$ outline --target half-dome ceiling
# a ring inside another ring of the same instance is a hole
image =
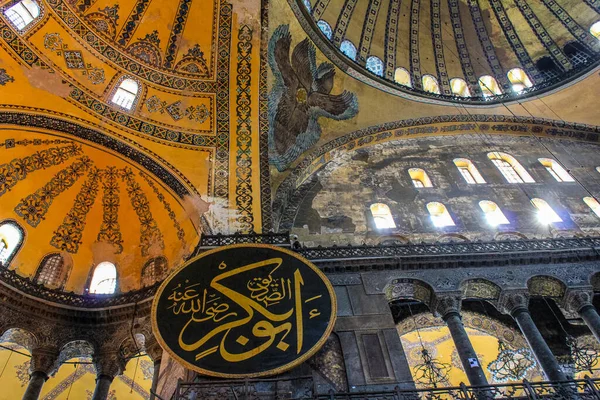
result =
[[[368,1],[349,0],[288,0],[291,6],[307,32],[327,57],[350,75],[380,89],[403,96],[415,94],[441,99],[467,101],[471,103],[490,102],[525,96],[554,88],[584,74],[597,65],[600,55],[600,40],[589,29],[600,19],[598,2],[575,0],[383,0]]]

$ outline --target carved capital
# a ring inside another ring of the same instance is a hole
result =
[[[505,291],[501,292],[500,296],[497,303],[497,309],[503,313],[512,315],[516,312],[520,310],[528,310],[529,300],[530,297],[528,292],[524,290],[520,290],[518,291]]]
[[[102,352],[104,353],[94,354],[93,357],[93,361],[95,365],[97,377],[103,376],[107,376],[111,378],[111,379],[120,374],[124,371],[125,363],[124,361],[117,352]]]
[[[593,290],[590,288],[582,288],[580,289],[568,289],[563,298],[562,303],[563,307],[568,311],[577,313],[584,307],[588,305],[592,305],[593,295]]]
[[[160,362],[162,358],[163,350],[161,346],[159,344],[154,337],[150,337],[147,341],[145,345],[146,353],[151,357],[154,362],[155,363]]]
[[[462,301],[462,293],[445,293],[441,294],[436,294],[433,300],[431,309],[434,315],[444,318],[451,313],[460,313]]]
[[[57,369],[58,365],[59,352],[58,348],[51,346],[39,346],[32,349],[30,363],[30,367],[29,371],[32,375],[35,372],[42,372],[48,377]]]

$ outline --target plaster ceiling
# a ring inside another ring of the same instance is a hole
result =
[[[357,1],[353,0],[288,0],[309,35],[323,52],[339,67],[357,78],[388,92],[432,95],[423,92],[422,75],[431,74],[439,81],[441,95],[452,96],[450,80],[459,77],[468,83],[471,96],[482,96],[477,79],[485,74],[494,76],[505,93],[512,93],[511,86],[506,74],[510,69],[518,67],[524,69],[536,86],[545,90],[552,80],[554,85],[568,81],[578,71],[597,64],[600,42],[588,32],[592,24],[600,19],[600,9],[595,2],[576,0],[404,0]],[[412,81],[412,88],[395,84],[395,72],[397,68],[406,68]],[[543,65],[538,63],[544,57],[556,64],[556,80],[545,74]],[[380,77],[367,69],[368,59],[373,56],[382,60]],[[340,47],[344,41],[350,41],[356,49],[356,59],[352,60],[343,54]],[[574,56],[572,46],[564,47],[575,42],[581,58]],[[324,31],[331,31],[327,38],[318,26],[329,26]]]

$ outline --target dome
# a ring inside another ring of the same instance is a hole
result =
[[[600,45],[594,25],[600,19],[598,7],[592,3],[575,0],[551,1],[523,0],[506,1],[496,0],[477,1],[457,0],[420,0],[376,2],[335,0],[327,1],[311,1],[289,0],[290,5],[306,32],[322,52],[338,67],[355,78],[389,93],[421,100],[426,98],[476,104],[504,101],[533,95],[561,86],[585,74],[598,65]]]

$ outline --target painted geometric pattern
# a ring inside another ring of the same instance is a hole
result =
[[[540,41],[545,47],[561,69],[565,71],[571,70],[573,67],[569,60],[549,34],[528,4],[526,0],[513,0],[533,30]]]
[[[413,0],[411,4],[410,25],[410,39],[409,48],[411,64],[410,66],[413,85],[416,89],[422,89],[420,62],[419,51],[419,20],[420,0]]]
[[[119,175],[119,171],[116,167],[110,166],[102,171],[103,185],[103,196],[102,200],[103,208],[103,221],[97,239],[98,241],[113,244],[117,249],[115,253],[120,254],[123,250],[123,241],[118,220],[118,214],[120,203],[120,199],[119,195],[120,191],[119,185],[117,179]]]
[[[388,17],[386,28],[385,49],[385,74],[388,79],[393,80],[396,66],[397,36],[398,25],[401,0],[390,0],[389,6]]]
[[[121,35],[118,41],[120,45],[126,46],[129,42],[133,33],[141,20],[150,2],[149,0],[137,0],[134,10],[130,14],[128,18],[123,27]]]
[[[498,21],[503,28],[504,34],[518,58],[527,75],[532,78],[533,82],[538,82],[541,80],[541,76],[536,67],[535,67],[531,58],[525,47],[521,41],[511,21],[507,15],[501,0],[490,0],[490,3]]]
[[[344,38],[347,29],[355,7],[358,0],[346,0],[343,7],[343,11],[339,15],[335,28],[333,37],[333,41],[338,47]]]
[[[240,214],[238,221],[243,232],[253,231],[254,221],[252,208],[253,202],[252,191],[252,160],[251,155],[252,141],[251,100],[251,77],[252,29],[247,26],[242,26],[238,34],[237,83],[236,110],[237,118],[237,139],[236,176],[237,180],[236,189],[236,206]]]
[[[503,89],[508,89],[510,85],[497,56],[494,46],[489,37],[479,5],[478,0],[468,0],[469,7],[475,28],[490,67],[493,72],[495,78]]]
[[[83,156],[71,165],[60,171],[45,185],[34,193],[21,200],[14,210],[16,214],[22,217],[31,226],[36,227],[43,219],[54,199],[56,197],[69,188],[88,170],[92,162],[87,156]]]
[[[8,191],[20,181],[26,178],[28,174],[38,170],[61,164],[71,157],[82,155],[82,146],[70,145],[69,146],[57,147],[39,151],[30,156],[14,159],[8,163],[0,165],[0,196]]]
[[[469,87],[471,94],[475,96],[481,95],[481,90],[478,84],[478,78],[475,73],[466,42],[462,26],[458,0],[448,0],[448,5],[455,39],[462,70]]]
[[[600,13],[600,0],[584,0],[585,3],[592,8],[598,13]]]
[[[554,0],[542,0],[548,9],[556,16],[575,38],[576,38],[583,44],[591,50],[596,53],[600,52],[600,41],[590,34],[588,30],[582,28],[568,13],[563,7]]]
[[[140,224],[140,243],[142,255],[145,256],[149,254],[150,247],[156,244],[162,249],[164,249],[164,243],[163,236],[151,212],[149,203],[145,194],[138,183],[135,181],[133,172],[129,167],[125,167],[121,173],[121,177],[126,183],[126,190],[131,202],[133,208],[138,216]]]
[[[91,167],[88,173],[87,179],[83,184],[75,199],[73,206],[65,218],[63,222],[54,233],[50,243],[53,246],[63,251],[71,253],[77,253],[82,240],[83,233],[86,223],[86,217],[95,202],[98,192],[98,185],[100,177],[100,171],[95,167]]]
[[[331,0],[320,0],[314,5],[313,10],[313,18],[317,21],[320,19],[328,5],[330,1]]]
[[[5,139],[4,143],[0,143],[0,148],[4,147],[5,149],[9,149],[14,148],[17,146],[24,146],[33,145],[35,146],[57,144],[55,145],[73,143],[69,140],[59,139],[41,139],[37,138],[32,140],[28,139],[23,139],[17,140],[13,138]]]
[[[176,52],[178,48],[181,35],[185,26],[190,9],[191,4],[191,0],[181,0],[179,4],[178,10],[173,24],[168,42],[166,55],[164,65],[165,68],[172,68],[173,64],[175,60]]]
[[[367,57],[370,53],[371,45],[379,10],[381,4],[381,0],[371,0],[367,9],[365,18],[360,42],[359,46],[358,59],[360,63],[365,63]]]
[[[440,0],[431,0],[431,26],[433,37],[434,55],[436,62],[437,72],[440,80],[440,84],[443,94],[450,95],[451,93],[446,65],[444,57],[442,33],[441,10]]]
[[[158,199],[163,205],[173,223],[174,226],[177,231],[177,237],[182,241],[184,241],[185,235],[184,231],[181,227],[178,221],[175,213],[172,209],[169,203],[164,196],[158,189],[154,182],[150,178],[147,174],[140,172],[140,176],[146,181],[156,195]]]

